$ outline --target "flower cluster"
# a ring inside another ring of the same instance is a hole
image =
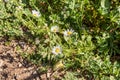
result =
[[[68,29],[63,32],[64,36],[71,36],[73,34],[74,30],[72,29]],[[51,32],[56,32],[54,33],[59,32],[59,26],[56,25],[51,27]]]
[[[63,53],[62,52],[62,48],[59,46],[54,46],[52,50],[52,53],[56,55]],[[64,31],[63,34],[65,37],[70,37],[74,32],[74,30],[72,29],[68,29]],[[56,25],[51,27],[51,32],[55,32],[53,33],[59,32],[59,26]]]

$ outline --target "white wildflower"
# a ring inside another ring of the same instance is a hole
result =
[[[59,27],[57,26],[52,26],[51,28],[51,32],[59,32]]]
[[[62,52],[62,48],[59,46],[54,46],[52,50],[52,53],[56,55],[63,53]]]
[[[34,10],[32,10],[32,14],[36,17],[40,17],[41,15],[38,11]]]
[[[71,30],[67,29],[68,30],[64,31],[63,35],[64,33],[64,36],[69,36],[73,34],[74,30],[70,29]]]

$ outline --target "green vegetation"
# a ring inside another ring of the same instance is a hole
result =
[[[115,56],[120,57],[120,5],[119,0],[97,0],[97,2],[93,0],[0,0],[0,36],[3,37],[7,37],[10,39],[23,39],[27,41],[28,43],[36,46],[36,49],[34,53],[30,54],[24,53],[24,57],[36,64],[43,67],[39,70],[47,71],[50,67],[51,68],[55,71],[61,69],[67,71],[71,70],[76,73],[73,73],[67,72],[67,73],[63,79],[64,80],[73,80],[73,78],[76,80],[80,79],[82,80],[83,78],[87,80],[119,80],[120,78],[120,63],[118,59],[113,59]]]

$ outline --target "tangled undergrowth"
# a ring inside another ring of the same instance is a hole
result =
[[[7,37],[9,41],[10,40],[15,39],[23,39],[29,44],[36,46],[35,52],[31,54],[27,54],[26,52],[22,53],[23,57],[40,66],[40,71],[47,72],[48,69],[52,69],[53,72],[61,70],[66,71],[66,75],[63,78],[63,80],[76,80],[80,79],[93,80],[119,80],[120,78],[120,65],[119,58],[115,58],[120,56],[120,5],[119,0],[98,0],[97,2],[93,0],[0,0],[0,36],[3,37]],[[55,78],[57,78],[56,75]]]

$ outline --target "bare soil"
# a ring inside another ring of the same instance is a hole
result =
[[[7,46],[6,44],[7,42],[3,40],[1,40],[0,43],[0,80],[45,80],[47,79],[45,74],[41,74],[36,70],[39,69],[35,66],[37,65],[35,65],[30,62],[29,62],[21,57],[21,53],[25,51],[25,52],[29,53],[33,53],[31,52],[34,51],[35,47],[32,46],[31,48],[29,45],[25,44],[25,42],[12,40],[12,41],[9,42]],[[22,49],[18,50],[17,49],[18,46],[22,46],[20,48]]]

